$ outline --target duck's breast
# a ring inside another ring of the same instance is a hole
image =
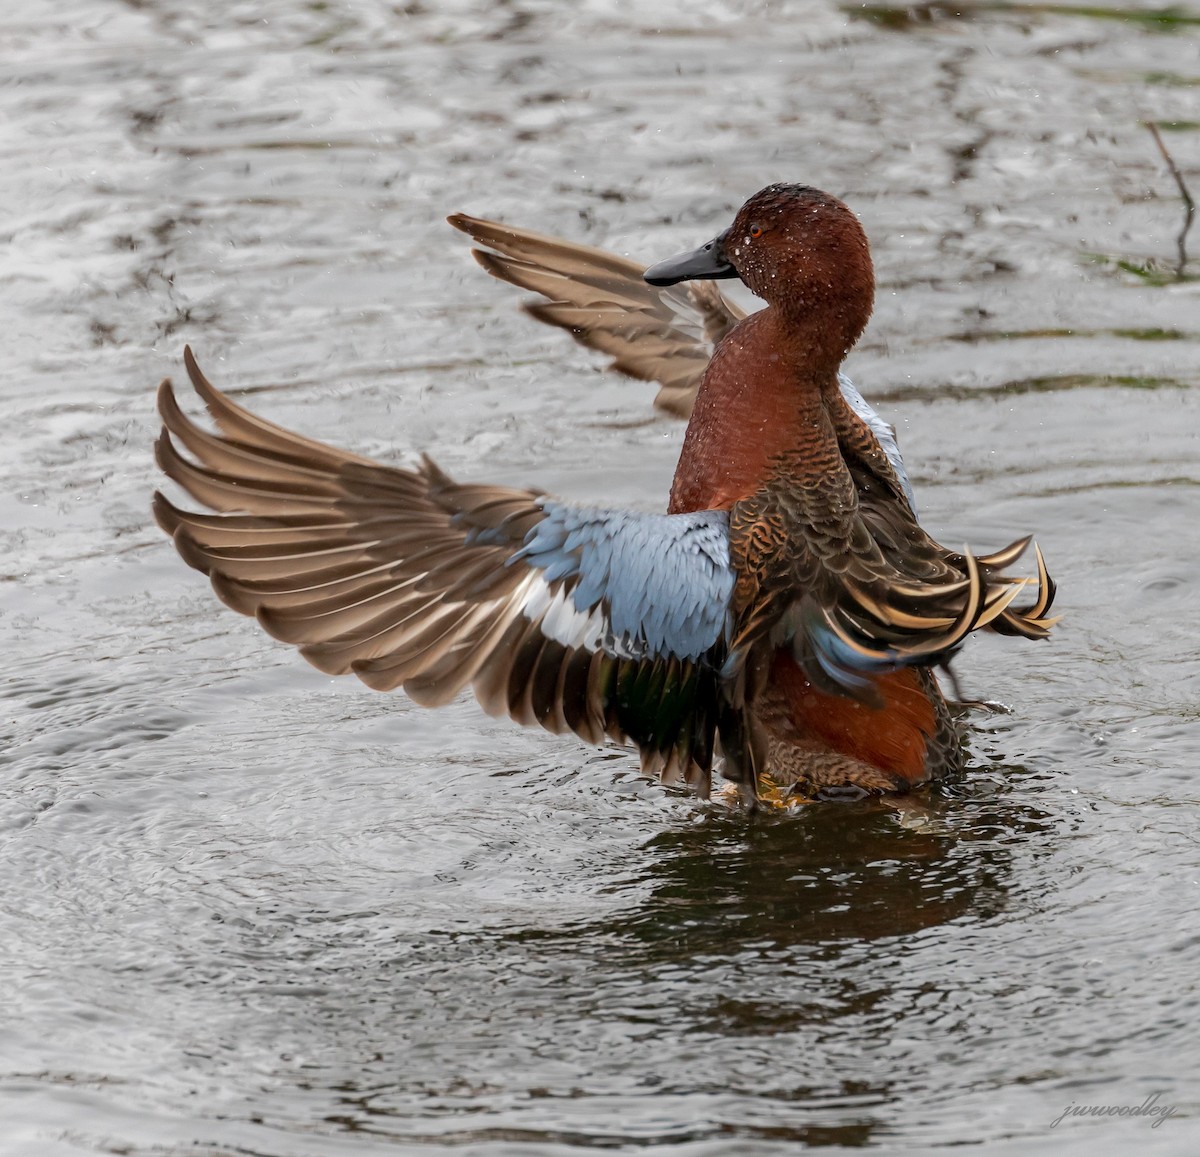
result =
[[[690,420],[671,491],[670,513],[728,508],[758,491],[771,472],[773,461],[808,440],[819,440],[820,428],[826,425],[816,387],[806,390],[793,362],[781,350],[769,311],[763,311],[740,322],[718,344],[701,385]]]

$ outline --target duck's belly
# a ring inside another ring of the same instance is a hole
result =
[[[778,651],[767,684],[756,706],[756,716],[768,734],[768,775],[782,790],[797,782],[820,787],[857,787],[869,791],[905,791],[958,765],[959,739],[935,680],[928,671],[909,669],[882,676],[877,682],[885,703],[879,710],[848,698],[826,694],[813,687],[788,652]]]

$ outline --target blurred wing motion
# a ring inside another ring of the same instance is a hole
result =
[[[569,331],[581,344],[612,356],[611,367],[638,379],[660,384],[655,406],[680,417],[689,416],[715,344],[746,315],[710,281],[692,281],[665,288],[651,286],[642,279],[646,266],[612,253],[484,219],[457,214],[448,218],[449,223],[486,248],[471,251],[481,266],[494,277],[542,296],[545,300],[525,304],[524,309],[536,319]],[[848,404],[871,429],[889,459],[912,506],[916,507],[893,428],[878,415],[844,374],[839,374],[840,389]]]
[[[155,450],[165,474],[216,514],[184,512],[156,493],[155,515],[187,563],[209,575],[219,597],[330,674],[352,672],[374,689],[403,688],[420,705],[443,705],[469,684],[486,710],[600,744],[605,736],[637,743],[646,769],[706,793],[712,758],[715,705],[733,583],[726,513],[651,515],[567,506],[532,491],[455,483],[426,458],[416,471],[389,467],[296,435],[242,409],[207,382],[187,349],[186,370],[220,432],[205,432],[181,412],[169,381],[160,386],[159,405],[165,428]]]

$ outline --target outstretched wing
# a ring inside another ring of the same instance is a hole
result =
[[[469,684],[486,710],[600,743],[606,735],[638,744],[647,768],[706,792],[712,757],[715,705],[732,589],[727,516],[723,511],[671,516],[571,507],[533,491],[455,483],[426,458],[415,471],[389,467],[293,434],[242,409],[204,379],[189,350],[184,352],[189,376],[219,429],[214,435],[193,423],[180,409],[169,381],[160,386],[159,405],[165,428],[155,450],[167,476],[215,513],[185,512],[157,493],[154,512],[187,563],[209,575],[220,598],[330,674],[352,672],[374,689],[403,688],[418,704],[442,705]]]
[[[612,367],[635,378],[657,382],[660,387],[655,406],[684,418],[690,415],[701,380],[715,345],[745,314],[710,281],[693,281],[666,288],[650,286],[643,280],[644,265],[608,252],[485,219],[456,214],[447,221],[488,249],[473,249],[476,260],[490,275],[545,298],[523,306],[534,318],[569,331],[581,344],[613,356]],[[893,428],[878,415],[845,374],[838,374],[842,395],[853,411],[868,425],[890,462],[911,505],[916,506]]]
[[[524,308],[536,319],[569,331],[581,344],[613,356],[612,367],[638,379],[657,382],[661,388],[654,402],[659,408],[682,417],[689,416],[714,344],[745,314],[722,294],[712,282],[698,281],[663,289],[650,286],[642,278],[645,266],[616,254],[487,220],[456,214],[448,222],[488,249],[473,251],[475,258],[488,273],[515,286],[541,295],[547,300],[528,304]]]

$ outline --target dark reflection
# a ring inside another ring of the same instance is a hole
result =
[[[705,1139],[726,1138],[730,1141],[781,1141],[811,1147],[864,1147],[872,1142],[872,1128],[867,1122],[839,1126],[816,1124],[798,1127],[734,1126],[681,1129],[640,1136],[638,1148],[667,1145],[681,1145]],[[547,1145],[566,1146],[572,1150],[631,1151],[628,1137],[558,1129],[535,1129],[483,1127],[464,1129],[453,1134],[406,1132],[402,1136],[407,1143],[442,1147],[448,1145],[521,1144],[540,1147],[530,1151],[531,1156]],[[370,1096],[349,1096],[344,1099],[348,1112],[326,1116],[323,1122],[349,1133],[389,1136],[388,1131],[372,1118],[392,1116],[378,1110]]]
[[[893,1123],[895,1103],[913,1094],[915,1072],[887,1061],[895,1038],[953,1037],[960,1019],[925,1012],[945,1001],[954,1009],[973,972],[934,957],[917,970],[908,959],[927,930],[940,925],[984,922],[1021,903],[1013,897],[1013,855],[1019,845],[1026,870],[1031,847],[1054,845],[1047,837],[1061,821],[1029,804],[1029,790],[1008,797],[1005,785],[1032,776],[1023,767],[993,767],[928,796],[851,805],[817,804],[792,815],[752,819],[714,808],[648,840],[643,863],[606,890],[630,901],[617,915],[568,927],[485,930],[426,944],[431,963],[451,974],[464,967],[487,987],[457,986],[463,1014],[483,1032],[461,1064],[475,1064],[481,1047],[503,1069],[512,1040],[534,1038],[532,1057],[551,1055],[584,1072],[635,1082],[636,1096],[646,1098],[637,1144],[786,1142],[794,1145],[860,1147],[879,1143]],[[587,1081],[524,1091],[539,1103],[537,1129],[464,1118],[458,1131],[414,1134],[407,1125],[414,1098],[435,1116],[478,1112],[501,1091],[463,1087],[460,1073],[429,1074],[415,1090],[397,1055],[383,1063],[396,1074],[366,1088],[351,1081],[338,1088],[340,1110],[327,1120],[345,1129],[387,1132],[398,1126],[410,1142],[566,1144],[588,1149],[625,1148],[631,1142],[618,1125],[591,1132],[569,1126],[570,1104],[597,1094]],[[694,1122],[680,1119],[673,1108],[691,1098],[710,1098],[728,1107]],[[619,1042],[610,1053],[594,1044],[596,1026],[605,1024]],[[680,1060],[712,1055],[712,1065]],[[401,999],[391,1015],[408,1015]]]
[[[663,833],[650,841],[644,876],[654,886],[651,898],[638,907],[620,929],[629,942],[641,945],[646,960],[684,958],[700,953],[730,954],[745,946],[802,947],[827,956],[836,955],[841,944],[907,935],[966,916],[984,920],[1005,907],[1010,853],[1005,836],[1040,836],[1049,825],[1049,816],[1021,801],[956,799],[944,789],[933,797],[859,805],[815,804],[794,815],[753,822],[739,816],[714,816],[707,822]]]

